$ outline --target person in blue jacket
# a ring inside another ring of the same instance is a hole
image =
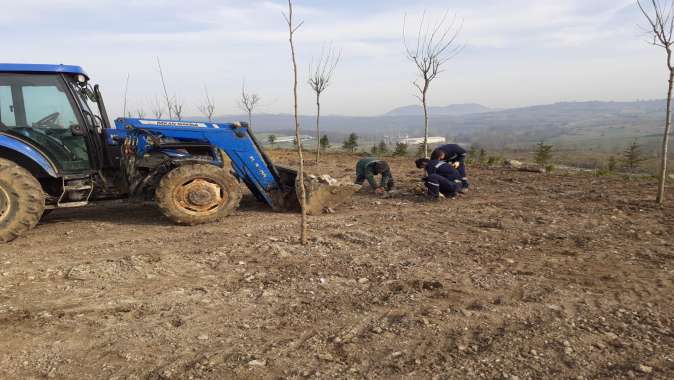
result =
[[[453,198],[463,191],[462,177],[458,170],[451,164],[444,161],[422,158],[416,161],[416,167],[425,169],[427,176],[423,179],[428,190],[428,194],[431,199],[438,199],[442,195],[449,198]]]
[[[467,156],[467,150],[456,144],[447,144],[439,147],[434,150],[431,155],[431,160],[435,160],[444,161],[453,165],[457,169],[461,176],[461,180],[463,187],[467,189],[470,185],[468,181],[466,173],[465,160]]]

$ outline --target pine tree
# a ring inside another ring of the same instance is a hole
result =
[[[641,147],[636,139],[626,148],[623,154],[623,160],[624,166],[628,171],[633,172],[640,167],[641,163],[645,161],[646,159],[641,151]]]
[[[330,144],[329,139],[327,135],[323,135],[320,140],[319,145],[320,143],[321,150],[325,151],[330,148],[331,145]]]
[[[537,144],[535,152],[534,161],[538,164],[542,166],[546,166],[550,163],[552,156],[552,151],[553,145],[547,145],[542,141]]]
[[[351,133],[348,138],[344,141],[343,145],[343,149],[350,151],[351,153],[355,152],[355,151],[358,146],[358,135],[354,133]]]
[[[404,143],[400,142],[398,143],[397,143],[393,153],[394,156],[406,156],[408,152],[408,145]]]

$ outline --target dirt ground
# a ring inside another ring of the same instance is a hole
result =
[[[655,184],[574,173],[533,174],[502,169],[471,169],[472,191],[458,199],[429,203],[409,193],[420,176],[409,160],[391,160],[402,193],[386,200],[362,193],[335,213],[310,218],[311,239],[308,247],[297,245],[299,215],[274,213],[246,196],[239,212],[218,224],[183,228],[168,223],[153,206],[116,204],[53,212],[30,234],[0,249],[0,379],[335,379],[529,379],[674,378],[674,202],[661,209],[653,203]],[[356,156],[332,156],[307,170],[340,178],[353,177]],[[273,152],[278,163],[295,164],[290,153]]]

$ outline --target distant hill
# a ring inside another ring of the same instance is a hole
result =
[[[559,146],[567,146],[573,149],[619,150],[637,137],[642,144],[656,144],[664,121],[666,103],[662,100],[627,102],[566,102],[511,109],[448,115],[433,111],[430,116],[431,134],[465,142],[476,142],[488,147],[499,148],[528,148],[542,139]],[[400,115],[390,113],[382,116],[360,117],[328,115],[322,118],[322,131],[336,141],[353,132],[367,138],[378,139],[384,136],[421,136],[423,132],[423,117],[419,114],[408,114],[403,110]],[[282,134],[293,134],[293,120],[290,114],[258,114],[253,117],[254,131]],[[304,134],[311,134],[315,124],[314,116],[304,114],[300,120]],[[217,118],[224,121],[247,120],[243,115],[225,115]],[[490,108],[477,105],[464,108],[483,111]]]
[[[441,107],[429,107],[429,114],[437,116],[443,115],[444,116],[450,115],[452,116],[474,114],[489,112],[495,111],[494,110],[479,104],[457,104]],[[418,116],[423,115],[423,107],[420,105],[410,105],[408,106],[400,107],[386,113],[385,116]]]

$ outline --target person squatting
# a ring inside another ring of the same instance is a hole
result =
[[[394,190],[395,184],[389,165],[386,161],[371,157],[370,157],[359,160],[356,166],[356,184],[362,185],[366,179],[376,194],[381,195],[388,191]],[[380,184],[376,184],[375,175],[381,175],[381,180]]]
[[[456,197],[459,193],[463,193],[465,188],[462,181],[463,177],[458,170],[458,163],[451,164],[447,162],[433,159],[422,158],[415,161],[417,168],[425,169],[427,175],[423,180],[428,191],[429,198],[433,200],[443,197],[450,198]]]

